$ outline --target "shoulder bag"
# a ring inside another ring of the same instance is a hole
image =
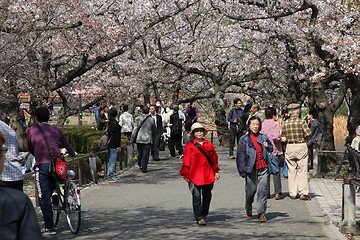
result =
[[[139,132],[141,128],[145,122],[150,116],[149,114],[140,124],[137,129],[133,139],[136,144],[136,140]]]
[[[49,145],[46,137],[42,129],[38,124],[37,126],[44,140],[49,154],[50,160],[50,167],[49,171],[52,172],[52,173],[57,180],[63,181],[67,181],[68,179],[67,172],[68,168],[68,164],[62,159],[54,156]]]
[[[213,165],[211,160],[210,159],[210,158],[202,148],[194,143],[194,142],[191,143],[205,156],[211,168],[213,169]]]
[[[280,170],[277,160],[277,157],[275,156],[267,150],[265,151],[266,153],[266,157],[268,165],[268,169],[270,174],[277,174],[281,171]]]

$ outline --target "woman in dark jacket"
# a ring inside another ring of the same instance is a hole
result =
[[[251,116],[247,124],[248,128],[248,133],[241,137],[238,147],[236,160],[238,171],[241,177],[245,178],[246,204],[245,208],[246,210],[246,219],[253,219],[252,212],[252,203],[253,203],[255,194],[257,193],[257,215],[260,222],[266,222],[265,214],[267,206],[267,199],[268,165],[266,157],[266,151],[272,152],[273,148],[270,141],[266,135],[260,133],[261,127],[261,122],[260,118],[256,116]]]
[[[109,118],[108,127],[108,136],[109,142],[108,146],[109,156],[108,166],[107,177],[108,180],[116,180],[120,177],[114,175],[115,165],[115,164],[117,157],[117,153],[121,151],[121,128],[118,122],[115,120],[118,114],[116,109],[114,108],[110,108],[108,114]]]

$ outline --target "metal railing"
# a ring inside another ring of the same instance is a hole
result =
[[[88,160],[91,179],[94,183],[98,184],[98,173],[96,163],[96,157],[101,155],[108,154],[108,150],[103,150],[105,151],[93,152],[77,157],[66,159],[67,164],[68,163],[76,161],[77,171],[78,173],[77,178],[79,186],[82,187],[84,183],[84,171],[82,162]],[[132,166],[133,162],[134,154],[134,150],[132,145],[127,145],[122,147],[123,154],[118,155],[119,162],[120,166],[120,170],[123,170],[124,166],[126,168]],[[35,196],[36,206],[39,207],[38,196],[36,185],[36,181],[34,175],[34,171],[24,174],[24,181],[34,181]],[[106,160],[104,166],[103,164],[105,175],[107,171],[107,162]],[[104,157],[107,158],[107,156]]]

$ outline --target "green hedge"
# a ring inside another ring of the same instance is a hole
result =
[[[69,127],[63,127],[62,129],[64,133],[71,145],[72,145],[76,152],[86,154],[92,152],[97,152],[100,150],[98,146],[98,143],[100,138],[103,131],[99,131],[92,128],[88,126],[73,126]],[[124,146],[126,143],[126,137],[122,135],[121,145]]]

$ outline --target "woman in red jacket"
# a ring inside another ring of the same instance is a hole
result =
[[[180,172],[180,173],[189,184],[189,188],[192,194],[193,210],[195,219],[199,225],[207,225],[207,216],[209,212],[210,203],[212,195],[211,191],[213,188],[214,182],[220,178],[218,163],[218,156],[212,143],[203,138],[207,132],[203,125],[197,122],[191,126],[190,140],[186,145],[184,150],[182,166]]]

